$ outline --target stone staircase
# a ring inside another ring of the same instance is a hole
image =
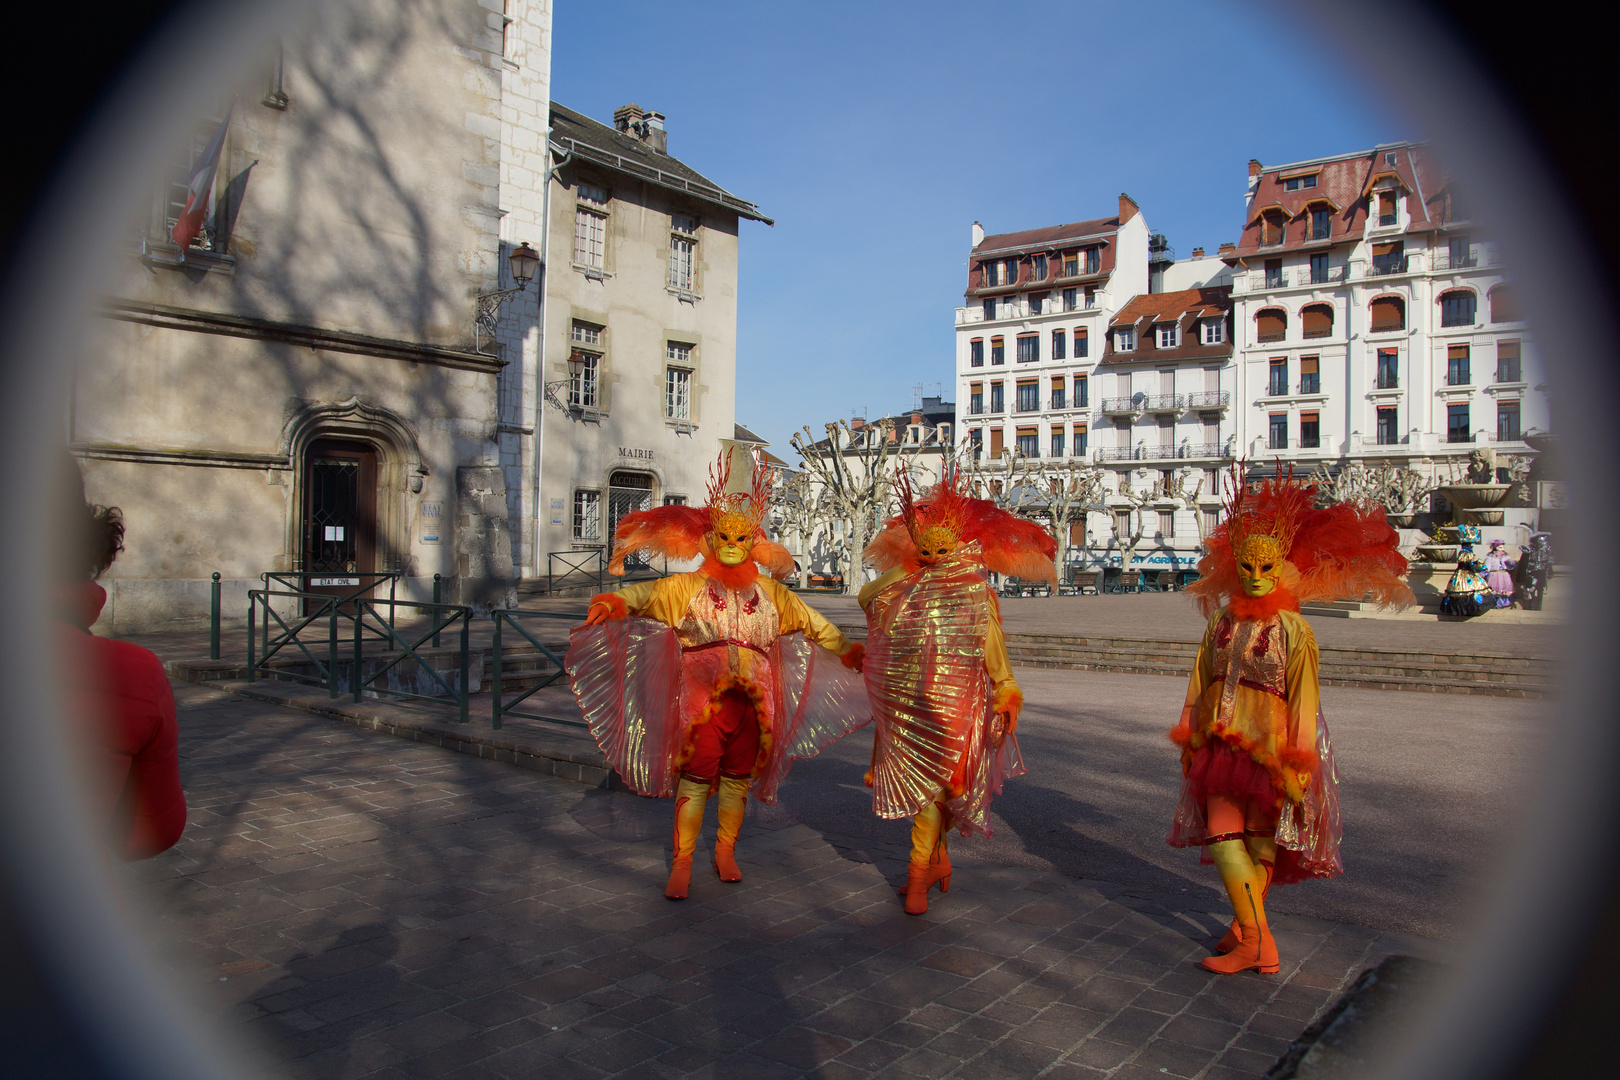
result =
[[[1460,654],[1423,651],[1323,648],[1320,654],[1320,678],[1323,685],[1528,698],[1540,698],[1550,691],[1550,661],[1543,658],[1483,653]],[[1089,670],[1186,678],[1196,657],[1198,643],[1173,640],[1013,633],[1006,636],[1009,654],[1014,666]],[[839,628],[851,638],[865,638],[865,627],[844,625]]]

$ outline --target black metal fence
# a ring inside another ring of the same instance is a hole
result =
[[[578,622],[578,615],[564,613],[504,610],[498,609],[491,612],[494,625],[491,652],[491,721],[493,729],[498,730],[503,727],[503,716],[512,716],[565,726],[583,728],[588,726],[581,721],[552,717],[533,712],[519,711],[516,707],[540,690],[551,685],[566,674],[563,660],[548,646],[536,638],[523,624],[523,620],[538,619],[564,620],[572,625]],[[504,667],[508,654],[506,646],[508,630],[518,635],[556,668],[535,684],[507,700],[503,683]]]

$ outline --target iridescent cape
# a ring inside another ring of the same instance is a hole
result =
[[[679,778],[677,761],[692,716],[681,708],[682,650],[675,629],[657,620],[633,617],[573,628],[565,662],[577,700],[591,733],[611,766],[636,793],[656,797],[672,796]],[[844,667],[836,655],[807,640],[800,632],[779,636],[767,654],[773,677],[775,732],[767,758],[750,791],[760,801],[772,805],[794,759],[813,757],[838,738],[865,725],[872,717],[862,676]]]
[[[998,750],[990,742],[992,684],[986,668],[987,642],[1000,620],[976,542],[881,588],[869,601],[865,677],[876,726],[873,777],[873,812],[884,818],[910,817],[927,807],[944,788],[953,823],[964,836],[992,833],[988,807],[1006,779],[1026,772],[1015,736],[1009,732]]]

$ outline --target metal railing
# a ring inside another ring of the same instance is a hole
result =
[[[1232,456],[1228,443],[1220,442],[1212,443],[1189,443],[1181,448],[1182,452],[1179,456],[1185,458],[1223,458]]]
[[[1096,452],[1096,461],[1115,461],[1134,460],[1138,457],[1136,447],[1099,447]]]
[[[374,599],[355,599],[351,684],[354,702],[360,703],[368,686],[378,695],[437,701],[448,695],[457,699],[459,723],[467,723],[470,688],[470,607],[460,605]],[[430,642],[438,642],[441,632],[460,622],[457,650],[459,687],[453,685],[418,650]],[[445,691],[444,695],[415,692],[398,687],[379,686],[378,682],[409,658],[429,677],[429,685],[436,685]],[[385,640],[389,651],[400,654],[378,665],[369,675],[364,672],[363,644],[369,615],[372,624],[368,629]],[[395,609],[401,603],[427,614],[428,626],[411,640],[396,630]],[[386,621],[378,608],[383,606],[388,608]]]
[[[581,721],[551,717],[532,712],[519,711],[516,707],[538,691],[552,684],[567,674],[563,659],[520,624],[520,619],[545,618],[567,621],[571,625],[578,623],[578,616],[564,613],[523,611],[496,609],[491,614],[494,623],[492,645],[491,725],[494,730],[501,730],[505,715],[571,727],[588,728],[587,724]],[[517,633],[557,669],[532,687],[507,700],[503,686],[503,671],[505,656],[505,632],[508,627]]]
[[[1185,409],[1187,404],[1186,395],[1178,394],[1163,394],[1152,396],[1147,399],[1147,410],[1151,412],[1166,412],[1177,411]]]
[[[328,688],[329,697],[338,697],[338,684],[336,680],[338,630],[337,619],[337,598],[331,595],[311,593],[294,588],[273,588],[269,582],[271,575],[265,574],[266,586],[262,589],[250,589],[247,631],[248,681],[255,681],[261,674]],[[297,659],[288,646],[295,646],[306,662],[313,665],[318,674],[313,676],[285,667],[270,669],[270,661],[286,650]],[[300,637],[304,630],[322,621],[326,623],[327,636],[325,658],[317,657]],[[286,606],[298,608],[303,613],[286,617],[272,603],[277,598],[287,601]],[[263,655],[257,652],[256,632],[262,624]],[[273,636],[271,630],[272,619],[278,629]]]
[[[1195,409],[1224,408],[1228,407],[1230,403],[1230,391],[1212,391],[1194,392],[1187,395],[1189,407]]]
[[[1441,271],[1471,269],[1496,266],[1500,261],[1496,254],[1488,249],[1478,249],[1473,253],[1456,259],[1452,259],[1450,251],[1439,251],[1430,256],[1430,266],[1432,270]]]
[[[561,584],[567,583],[577,575],[579,579],[578,584],[594,581],[599,591],[603,586],[605,569],[604,554],[605,549],[600,547],[551,552],[547,554],[548,577],[552,592]],[[559,579],[555,568],[559,562],[566,568]],[[594,571],[587,569],[585,564],[593,559],[595,563]]]
[[[1368,272],[1370,276],[1374,277],[1404,274],[1408,272],[1408,255],[1398,256],[1375,256]]]
[[[1131,397],[1115,397],[1102,399],[1101,410],[1103,414],[1120,414],[1138,412],[1142,410],[1145,395],[1136,395]]]

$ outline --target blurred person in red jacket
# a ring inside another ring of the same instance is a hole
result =
[[[178,729],[175,699],[166,673],[157,655],[137,645],[92,635],[88,628],[97,621],[108,595],[96,580],[123,550],[124,524],[119,508],[88,505],[83,498],[81,478],[76,491],[70,485],[66,518],[78,542],[63,545],[64,564],[57,594],[68,705],[86,727],[91,790],[97,820],[104,821],[109,847],[124,861],[151,858],[174,846],[186,825],[186,806],[178,768]]]

